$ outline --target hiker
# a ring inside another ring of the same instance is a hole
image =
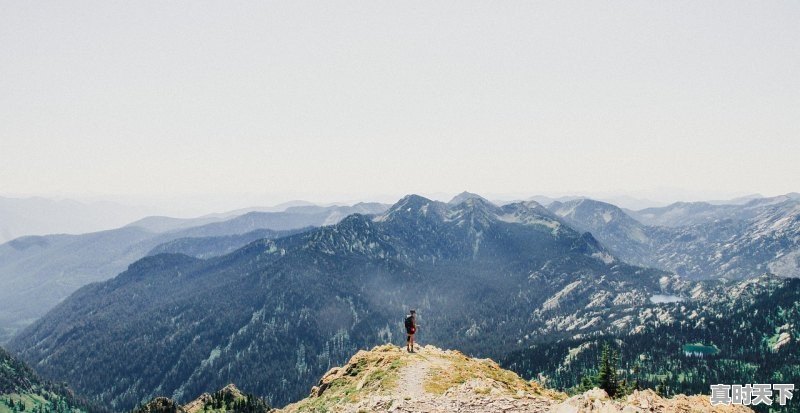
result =
[[[414,337],[417,328],[415,310],[412,309],[405,319],[405,325],[407,336],[407,351],[413,354],[414,350]]]

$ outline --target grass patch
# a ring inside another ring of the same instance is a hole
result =
[[[473,379],[477,379],[495,383],[498,389],[510,395],[516,395],[519,390],[527,394],[546,395],[559,399],[564,398],[561,393],[551,391],[544,388],[536,382],[529,382],[519,377],[516,373],[501,368],[498,364],[491,360],[471,359],[458,352],[454,352],[446,357],[452,365],[445,367],[437,367],[432,370],[424,384],[425,391],[437,395],[441,395],[451,388],[456,387]],[[478,388],[478,394],[487,394],[491,392],[491,388]]]
[[[306,412],[328,412],[338,405],[358,402],[366,394],[375,394],[388,393],[396,388],[399,376],[399,371],[405,364],[401,350],[394,346],[379,346],[368,352],[361,351],[354,355],[344,367],[330,371],[321,381],[317,389],[317,393],[293,405],[289,411]]]
[[[367,397],[377,395],[395,395],[400,381],[402,368],[417,363],[430,363],[428,373],[421,384],[424,391],[434,395],[442,395],[452,388],[475,379],[483,382],[475,387],[476,394],[489,395],[499,391],[506,396],[517,397],[521,395],[537,395],[556,400],[566,399],[566,394],[543,388],[538,382],[524,380],[515,373],[501,368],[498,364],[491,360],[472,359],[457,351],[424,350],[419,353],[409,354],[397,346],[386,345],[377,347],[369,351],[359,351],[343,368],[334,368],[325,375],[309,397],[283,409],[283,413],[308,412],[322,413],[342,410],[344,406],[362,401]]]
[[[20,403],[24,403],[25,407],[24,413],[28,413],[41,406],[51,409],[55,408],[54,404],[38,394],[30,393],[13,393],[9,394],[0,395],[0,413],[10,413],[19,412],[19,407]],[[12,400],[17,407],[13,410],[9,407],[8,400]],[[69,411],[78,412],[79,410],[72,408]]]

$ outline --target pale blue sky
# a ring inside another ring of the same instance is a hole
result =
[[[670,188],[712,196],[758,192],[769,195],[799,190],[800,161],[800,2],[704,1],[555,2],[417,1],[312,2],[16,1],[0,0],[0,194],[109,194],[158,197],[263,194],[277,201],[294,198],[327,200],[411,193],[470,191],[495,194],[594,192],[645,193]]]

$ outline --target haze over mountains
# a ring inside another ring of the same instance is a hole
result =
[[[0,413],[320,413],[462,413],[707,412],[709,384],[800,383],[800,61],[800,2],[739,2],[465,1],[408,2],[210,1],[88,1],[72,2],[3,1],[0,8]],[[404,352],[405,316],[416,308],[420,353]],[[717,409],[774,413],[775,405]],[[800,410],[799,394],[786,411]],[[591,389],[605,388],[613,401]]]
[[[652,208],[628,214],[614,205],[586,199],[550,204],[549,208],[577,228],[592,233],[613,252],[629,262],[659,268],[695,279],[714,278],[746,278],[758,273],[769,272],[781,276],[800,277],[800,203],[795,193],[783,196],[756,199],[740,205],[714,205],[706,203],[680,203],[662,208]]]
[[[360,348],[398,340],[402,336],[401,315],[411,306],[420,309],[424,341],[502,360],[520,373],[544,372],[553,375],[561,389],[574,385],[594,353],[585,353],[578,363],[550,363],[540,357],[543,346],[577,357],[604,337],[629,337],[643,349],[659,337],[672,337],[669,345],[680,348],[681,335],[667,329],[692,330],[695,339],[713,342],[711,332],[733,343],[744,338],[716,326],[730,322],[730,317],[764,308],[762,324],[749,330],[760,336],[751,347],[726,347],[727,341],[713,344],[718,348],[756,358],[759,374],[770,376],[778,359],[787,360],[789,377],[799,373],[800,361],[785,355],[797,349],[800,337],[791,319],[797,312],[796,284],[786,279],[800,276],[800,201],[795,194],[728,204],[695,203],[633,211],[585,198],[541,203],[530,201],[498,205],[467,191],[445,203],[410,194],[391,206],[375,203],[325,207],[298,204],[280,212],[246,211],[192,220],[153,216],[113,230],[87,234],[22,237],[0,245],[0,322],[10,347],[48,379],[64,380],[79,392],[115,409],[128,409],[155,396],[168,395],[180,403],[233,382],[279,406],[297,399],[316,377]],[[671,353],[646,367],[652,370],[678,362]],[[683,382],[673,388],[697,390],[696,382]],[[740,377],[734,368],[716,378]],[[770,307],[779,297],[784,307]]]
[[[469,196],[459,203],[446,204],[411,195],[401,200],[381,215],[351,215],[337,224],[274,240],[259,240],[225,256],[202,260],[183,255],[163,254],[144,258],[113,280],[84,287],[10,342],[12,347],[49,376],[65,377],[78,391],[98,397],[117,408],[131,407],[157,390],[179,399],[233,381],[279,404],[289,402],[308,387],[308,382],[365,344],[378,344],[398,336],[400,315],[411,305],[420,308],[430,340],[461,345],[465,351],[487,352],[512,347],[539,322],[528,313],[565,288],[583,282],[613,296],[622,295],[621,303],[647,301],[648,296],[662,291],[659,281],[666,273],[626,265],[613,258],[591,235],[573,230],[537,203],[519,203],[498,207],[479,197]],[[146,377],[128,375],[125,371],[146,371]],[[272,369],[255,371],[247,366],[268,365]],[[478,333],[487,327],[497,333],[486,336]]]
[[[226,210],[217,204],[229,204],[200,199],[197,205],[179,207],[180,202],[169,199],[163,206],[158,199],[143,198],[139,202],[108,200],[102,201],[38,196],[34,197],[0,196],[0,244],[21,236],[59,234],[79,234],[111,229],[127,225],[137,226],[153,232],[162,232],[221,221],[250,212],[281,212],[291,207],[308,206],[340,206],[354,204],[358,201],[340,202],[333,204],[297,200],[285,202],[272,206],[255,206]],[[632,196],[607,194],[603,195],[538,196],[529,197],[499,194],[495,203],[502,204],[522,199],[533,200],[545,205],[558,201],[563,202],[585,198],[598,200],[616,205],[633,214],[637,211],[667,206],[668,202],[651,200]],[[735,199],[698,202],[678,202],[669,206],[707,203],[715,205],[736,205],[753,199],[764,198],[760,194]],[[368,202],[392,203],[398,198],[383,195],[375,198],[365,197],[352,198]],[[187,218],[175,218],[165,211],[181,211],[181,216],[194,213],[197,217]],[[437,193],[428,197],[434,199],[450,199],[446,193]],[[665,221],[664,225],[675,225],[673,221]],[[192,204],[192,200],[184,200],[183,204]],[[226,212],[211,212],[222,210]]]
[[[154,208],[138,207],[111,202],[81,202],[67,199],[57,200],[38,197],[22,198],[6,197],[0,196],[0,244],[21,236],[65,233],[78,234],[122,226],[145,215],[153,213]]]
[[[122,271],[127,265],[149,253],[167,252],[184,253],[201,258],[225,254],[257,239],[279,237],[304,228],[334,224],[350,213],[375,214],[387,209],[385,204],[363,203],[351,207],[339,206],[321,207],[302,202],[293,202],[271,208],[251,208],[187,219],[154,216],[141,219],[117,229],[79,235],[56,235],[23,237],[0,245],[0,296],[7,304],[0,309],[0,342],[7,340],[14,332],[29,324],[82,285],[110,278]],[[664,207],[633,211],[585,198],[554,200],[538,197],[548,202],[547,208],[569,225],[581,231],[592,233],[602,244],[621,259],[632,263],[661,269],[697,279],[721,277],[746,278],[755,273],[769,272],[784,276],[797,276],[800,266],[799,240],[796,234],[800,225],[797,192],[782,196],[732,200],[728,203],[680,202]],[[453,198],[457,201],[474,195],[465,193]]]
[[[735,207],[725,219],[693,217],[699,224],[686,226],[647,226],[613,205],[582,199],[544,205],[531,201],[498,206],[477,195],[464,192],[446,204],[411,194],[390,207],[365,204],[347,208],[293,207],[282,213],[249,213],[227,220],[155,235],[138,243],[142,258],[113,279],[83,287],[15,337],[9,345],[47,377],[62,378],[81,392],[121,410],[164,393],[183,403],[189,397],[234,382],[279,405],[295,400],[317,376],[361,348],[397,339],[401,332],[400,316],[409,306],[419,308],[425,340],[473,354],[500,357],[547,340],[577,340],[606,335],[642,334],[657,324],[694,316],[651,300],[662,295],[696,303],[693,311],[727,317],[710,309],[726,296],[724,283],[691,279],[754,278],[776,267],[776,258],[797,255],[797,200],[790,196],[752,201]],[[685,262],[704,262],[707,256],[727,258],[726,247],[736,256],[724,266],[689,267]],[[776,245],[764,255],[750,245]],[[710,240],[687,234],[726,233]],[[781,317],[769,319],[767,329],[780,327]],[[790,266],[784,266],[781,275],[799,276]],[[789,343],[796,343],[796,332],[788,328]],[[118,231],[144,231],[131,225]],[[655,219],[664,219],[655,211],[647,211]],[[270,364],[268,371],[253,368]]]
[[[0,342],[7,340],[14,332],[35,320],[80,286],[112,277],[149,252],[180,252],[204,259],[229,252],[257,239],[289,235],[280,231],[334,224],[350,213],[381,213],[388,206],[377,203],[361,203],[351,207],[339,206],[321,207],[298,201],[271,208],[251,208],[187,219],[158,216],[143,218],[117,229],[79,235],[57,235],[22,237],[0,245],[0,298],[8,303],[0,311]],[[785,276],[796,276],[800,267],[800,242],[795,234],[800,226],[797,204],[800,195],[793,193],[777,197],[732,200],[728,203],[680,202],[664,207],[633,211],[619,208],[611,204],[584,198],[538,199],[549,202],[547,208],[577,230],[591,233],[608,249],[625,261],[661,269],[697,279],[718,277],[745,278],[753,273],[770,272]],[[470,196],[466,193],[455,198]]]
[[[228,218],[202,217],[197,219],[149,218],[116,229],[78,235],[54,235],[21,237],[0,245],[0,299],[4,304],[0,309],[0,342],[7,340],[15,331],[31,323],[78,288],[89,283],[111,278],[161,244],[174,242],[169,249],[181,244],[188,253],[194,244],[203,243],[202,238],[212,236],[236,236],[227,240],[232,245],[227,249],[222,240],[212,243],[210,253],[208,248],[195,252],[200,256],[229,251],[256,239],[288,235],[284,231],[331,224],[350,213],[361,212],[377,213],[387,208],[381,204],[358,204],[352,207],[337,206],[327,207],[305,206],[291,207],[282,212],[249,212]]]

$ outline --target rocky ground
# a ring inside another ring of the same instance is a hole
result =
[[[492,360],[470,358],[457,351],[442,350],[432,346],[419,347],[417,352],[410,354],[397,346],[385,345],[369,351],[359,351],[345,366],[331,369],[312,390],[309,397],[282,409],[280,413],[319,412],[363,413],[369,412],[488,413],[556,412],[561,413],[594,412],[751,412],[743,406],[711,406],[706,396],[680,396],[666,400],[649,390],[635,392],[624,400],[611,400],[602,390],[596,389],[568,398],[565,394],[544,388],[536,382],[524,380],[512,372],[502,369]]]

